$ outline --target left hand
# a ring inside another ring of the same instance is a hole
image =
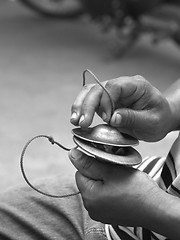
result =
[[[72,149],[69,154],[70,159],[77,169],[76,178],[77,185],[81,193],[84,205],[92,219],[105,223],[109,223],[114,224],[130,226],[139,226],[148,227],[149,221],[154,221],[154,218],[157,214],[158,206],[163,204],[164,193],[152,179],[146,174],[133,168],[129,167],[106,163],[98,160],[86,155],[77,149]]]
[[[174,130],[177,122],[179,127],[179,117],[175,116],[179,114],[179,106],[176,111],[173,111],[175,104],[169,104],[168,100],[153,86],[146,79],[141,76],[135,76],[131,77],[121,77],[102,82],[101,83],[108,91],[114,103],[115,109],[111,118],[111,107],[109,98],[104,90],[97,84],[89,84],[84,86],[72,106],[71,124],[84,128],[89,127],[93,120],[95,112],[106,122],[112,126],[118,128],[120,132],[126,133],[140,140],[151,142],[158,141],[164,138],[170,131]],[[175,95],[179,97],[179,92]],[[178,100],[177,106],[180,105]]]

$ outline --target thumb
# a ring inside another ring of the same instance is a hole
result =
[[[110,124],[115,127],[122,128],[126,128],[130,129],[134,127],[135,125],[135,124],[140,117],[140,113],[136,110],[134,110],[126,108],[121,108],[123,109],[117,109],[114,113],[111,119],[111,120]]]
[[[109,166],[108,168],[107,163],[104,163],[93,157],[87,155],[75,148],[69,152],[69,157],[72,163],[81,174],[88,178],[96,180],[103,181],[106,177],[108,170]]]

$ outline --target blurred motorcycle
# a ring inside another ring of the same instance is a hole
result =
[[[121,55],[127,52],[137,41],[140,37],[146,34],[151,34],[153,42],[157,43],[165,39],[172,39],[176,44],[180,45],[180,0],[153,0],[149,1],[139,0],[19,0],[27,6],[39,13],[40,13],[46,16],[64,18],[69,19],[76,18],[85,14],[89,16],[100,25],[103,29],[105,31],[114,33],[116,41],[116,54]]]
[[[99,22],[105,31],[114,31],[115,39],[116,42],[115,55],[121,56],[134,46],[140,37],[146,34],[150,35],[153,43],[158,43],[165,39],[169,39],[174,41],[180,47],[180,0],[152,0],[150,1],[138,0],[84,0],[86,8],[88,12],[95,21]]]

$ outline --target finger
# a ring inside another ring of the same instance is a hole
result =
[[[113,114],[112,109],[113,111],[112,107],[113,108],[111,101],[112,99],[113,104],[115,104],[114,93],[114,89],[117,89],[117,87],[115,83],[115,81],[114,79],[112,80],[107,81],[105,87],[107,91],[107,92],[103,91],[103,92],[100,103],[100,110],[101,110],[100,114],[102,115],[102,119],[106,122],[109,122],[110,119],[112,114]],[[108,91],[109,95],[107,94]],[[118,93],[119,95],[119,90]]]
[[[77,125],[79,124],[79,120],[81,115],[81,109],[83,102],[91,88],[95,85],[93,84],[87,84],[89,85],[85,85],[80,92],[76,98],[71,108],[71,118],[70,120],[72,124]]]
[[[98,115],[102,117],[103,121],[107,122],[108,123],[109,123],[111,116],[113,113],[113,106],[115,106],[111,104],[111,99],[110,101],[109,97],[105,91],[104,91],[102,95],[101,102],[100,100],[100,105],[98,111]]]
[[[112,126],[118,128],[121,132],[126,133],[140,140],[147,134],[145,133],[151,132],[153,124],[151,114],[147,112],[149,111],[144,110],[144,111],[128,109],[123,108],[121,109],[117,109],[114,113],[111,119],[110,124]]]
[[[143,77],[136,75],[138,76],[133,76],[129,77],[125,76],[114,79],[107,82],[106,87],[106,88],[115,104],[115,108],[119,108],[123,106],[128,107],[134,105],[139,99],[139,98],[143,96],[146,88],[147,82]],[[108,100],[107,96],[103,95],[101,101],[101,103],[105,106],[109,107],[108,103],[109,99]]]
[[[132,110],[132,109],[127,108],[123,108],[121,109],[117,109],[114,113],[111,119],[111,120],[110,124],[114,127],[122,128],[126,128],[130,129],[134,127],[136,118],[137,118],[137,111]]]
[[[87,127],[92,123],[95,112],[98,110],[100,102],[102,96],[103,90],[98,84],[94,85],[86,95],[83,102],[81,106],[81,115],[79,121],[79,125],[82,127]]]
[[[132,77],[121,77],[107,81],[105,87],[107,90],[109,94],[109,95],[104,91],[101,99],[100,106],[103,110],[103,115],[102,113],[103,119],[108,123],[113,113],[113,107],[111,103],[111,99],[114,104],[115,109],[116,108],[122,106],[123,106],[124,100],[125,99],[129,99],[129,96],[135,91],[136,87],[132,80]]]
[[[111,167],[104,163],[103,163],[94,158],[87,155],[75,148],[76,149],[72,149],[69,153],[69,157],[71,161],[78,171],[83,175],[91,179],[99,180],[102,181],[105,179],[108,172],[108,169]]]

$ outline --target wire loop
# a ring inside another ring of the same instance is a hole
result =
[[[64,195],[55,195],[44,192],[38,189],[33,185],[32,184],[27,177],[26,172],[25,174],[24,163],[24,159],[25,153],[28,147],[32,142],[33,141],[39,138],[47,138],[51,144],[55,144],[63,149],[67,151],[69,151],[72,149],[67,148],[61,144],[55,141],[53,137],[45,135],[38,135],[34,137],[27,142],[23,149],[20,160],[20,166],[22,174],[27,184],[34,190],[39,193],[49,197],[58,198],[63,198],[77,195],[79,192],[72,193]]]
[[[83,72],[83,86],[85,86],[86,82],[85,84],[86,80],[86,73],[88,73],[93,76],[94,80],[99,84],[104,91],[105,91],[109,98],[111,106],[111,117],[113,114],[115,109],[114,104],[114,103],[110,94],[108,91],[102,84],[96,76],[91,70],[87,69]]]
[[[58,198],[63,198],[67,197],[74,196],[80,193],[81,192],[77,192],[64,195],[55,195],[47,193],[44,192],[38,189],[29,181],[25,172],[24,165],[24,159],[25,153],[28,147],[32,142],[33,141],[39,138],[47,138],[51,144],[55,144],[60,147],[66,151],[70,151],[72,149],[67,148],[58,142],[55,141],[53,137],[45,135],[38,135],[34,137],[27,142],[22,151],[20,159],[20,166],[22,174],[27,184],[34,190],[39,193],[49,197]],[[85,85],[86,77],[86,73],[88,73],[92,75],[94,79],[102,88],[106,93],[108,95],[111,105],[111,117],[114,111],[114,103],[110,94],[108,91],[101,83],[95,75],[93,72],[88,69],[86,69],[83,73],[83,86]]]

